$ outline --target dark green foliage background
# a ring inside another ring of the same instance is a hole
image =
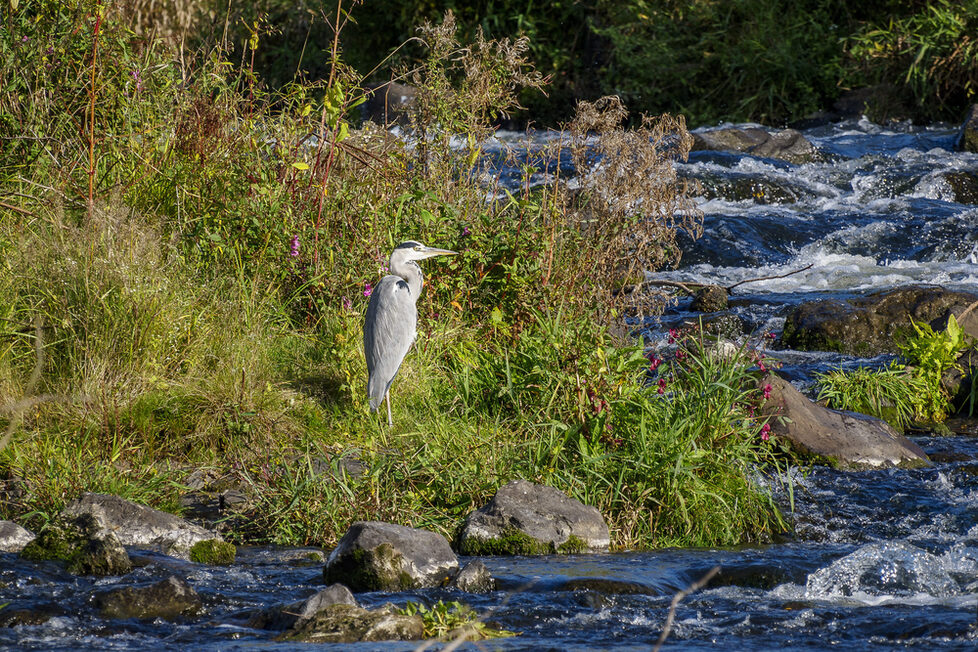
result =
[[[370,0],[349,8],[352,21],[342,34],[344,59],[362,73],[373,69],[400,44],[417,35],[415,27],[425,20],[438,21],[447,9],[455,13],[463,35],[469,37],[481,28],[491,38],[514,37],[522,32],[531,38],[531,60],[552,79],[547,95],[525,93],[519,120],[552,126],[570,117],[576,100],[617,93],[634,113],[684,113],[691,125],[748,119],[777,126],[830,107],[845,90],[870,85],[885,85],[889,106],[870,106],[874,119],[957,120],[974,97],[978,58],[966,36],[978,33],[978,2],[898,0],[853,3],[842,0],[801,0],[789,3],[767,0],[589,0],[573,1],[481,0],[477,2]],[[319,0],[261,0],[237,11],[229,24],[238,26],[240,44],[247,39],[246,27],[262,14],[273,29],[255,63],[265,79],[282,84],[300,70],[313,79],[327,75],[332,31],[322,15],[335,16],[336,3]],[[408,44],[392,57],[395,66],[415,63],[422,49]],[[390,69],[382,65],[371,81],[387,81]]]

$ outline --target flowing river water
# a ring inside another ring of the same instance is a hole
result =
[[[636,553],[483,559],[501,585],[498,591],[480,595],[438,590],[356,596],[362,605],[460,599],[519,637],[462,646],[466,649],[549,650],[650,649],[660,637],[673,596],[717,565],[723,570],[709,585],[680,602],[665,650],[978,649],[978,432],[971,435],[914,438],[937,462],[927,469],[842,472],[822,467],[794,474],[794,532],[777,544],[729,549],[674,549]],[[655,277],[730,285],[741,280],[780,275],[811,265],[801,273],[739,286],[732,309],[757,337],[780,330],[789,307],[808,299],[849,296],[909,284],[937,284],[978,292],[978,155],[952,152],[956,131],[949,128],[885,127],[855,121],[808,130],[805,134],[826,155],[823,162],[795,165],[738,154],[698,152],[679,168],[682,174],[702,181],[705,235],[687,244],[681,268]],[[255,610],[304,598],[322,588],[321,564],[307,565],[301,550],[241,549],[237,563],[228,568],[199,566],[160,556],[145,556],[138,573],[148,581],[175,573],[186,577],[205,600],[206,617],[189,623],[106,621],[97,617],[88,596],[119,581],[73,577],[52,566],[36,566],[4,554],[0,566],[0,603],[48,605],[55,615],[44,623],[0,630],[0,646],[15,649],[215,650],[296,649],[296,645],[272,642],[273,633],[249,629],[247,619]],[[836,354],[777,351],[790,378],[804,388],[814,372],[844,365],[879,364]],[[302,649],[413,650],[414,642],[352,645],[302,645]],[[665,323],[691,316],[681,302],[663,317]],[[661,324],[648,324],[651,339],[661,337]]]

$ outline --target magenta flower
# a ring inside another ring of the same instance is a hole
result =
[[[463,227],[463,229],[461,233],[461,237],[469,236],[470,232],[470,231],[468,227]]]
[[[763,398],[766,400],[770,398],[773,387],[769,384],[766,384],[763,388]]]
[[[770,437],[770,432],[771,428],[769,424],[765,423],[760,430],[761,438],[764,441],[768,441]]]
[[[675,355],[677,360],[684,360],[687,355],[686,351],[680,349],[678,350],[677,350]]]
[[[295,257],[299,256],[299,236],[295,235],[291,241],[291,245],[290,256]]]
[[[772,332],[768,332],[765,336],[767,338],[771,340],[775,340],[777,337],[776,333]]]
[[[660,394],[664,394],[666,385],[667,385],[666,381],[664,378],[660,378],[658,382],[658,388],[657,393]]]
[[[344,295],[342,298],[342,305],[345,310],[351,310],[352,308],[352,301]]]
[[[649,371],[655,371],[660,364],[661,364],[662,360],[654,356],[653,355],[650,359]]]
[[[372,293],[373,289],[370,283],[365,283],[363,294],[364,297],[370,297]]]
[[[669,329],[669,340],[668,340],[670,344],[674,343],[677,340],[678,332],[676,329]]]
[[[758,360],[758,366],[760,370],[761,371],[766,373],[767,369],[763,362],[764,361]]]

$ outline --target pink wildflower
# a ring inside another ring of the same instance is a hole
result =
[[[661,364],[662,360],[654,356],[650,358],[650,363],[649,367],[650,371],[655,371],[660,364]]]
[[[674,343],[677,339],[678,335],[678,331],[675,329],[669,329],[669,340],[668,340],[670,344]]]
[[[291,245],[290,256],[295,257],[299,256],[299,236],[295,235],[291,241]]]
[[[770,437],[770,432],[771,428],[769,424],[765,423],[762,427],[760,432],[762,441],[768,441]]]
[[[770,398],[771,394],[773,388],[772,388],[771,384],[766,384],[763,388],[763,398],[766,400]]]
[[[370,283],[365,283],[365,288],[363,292],[363,296],[366,297],[370,297],[372,293],[373,289]]]
[[[664,394],[666,385],[667,385],[666,381],[664,378],[660,378],[658,382],[658,388],[657,393],[660,394]]]

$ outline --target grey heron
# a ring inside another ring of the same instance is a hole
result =
[[[428,247],[416,241],[406,241],[395,247],[389,259],[389,273],[373,289],[366,313],[364,327],[364,349],[368,372],[367,391],[371,412],[377,412],[382,401],[387,400],[388,426],[392,425],[389,393],[391,385],[407,352],[416,338],[417,312],[416,304],[423,286],[423,273],[416,261],[442,255],[454,255],[458,252]]]

